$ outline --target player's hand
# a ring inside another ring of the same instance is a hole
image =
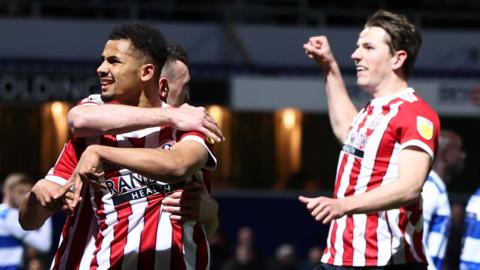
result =
[[[162,202],[162,207],[163,211],[171,213],[170,218],[171,220],[186,221],[190,221],[192,220],[201,222],[216,217],[218,209],[218,203],[211,197],[203,183],[195,181],[188,182],[183,190],[178,190],[168,195]]]
[[[78,203],[81,199],[81,195],[83,184],[91,185],[95,189],[103,189],[107,188],[105,184],[100,181],[104,174],[102,162],[96,148],[96,145],[91,145],[83,152],[81,157],[69,181],[69,182],[73,183],[73,200],[69,204],[69,208],[75,208]]]
[[[305,204],[307,209],[315,220],[326,224],[330,222],[334,219],[340,218],[345,215],[345,211],[344,206],[342,201],[338,199],[334,199],[326,197],[320,197],[312,198],[301,196],[297,197],[301,202]]]
[[[32,187],[31,192],[35,197],[39,204],[43,207],[47,209],[52,212],[63,210],[66,208],[65,196],[70,197],[74,194],[66,194],[69,187],[68,183],[63,186],[54,182],[43,179],[40,180]]]
[[[203,107],[197,107],[191,106],[187,104],[183,104],[183,105],[177,108],[172,108],[172,112],[174,112],[172,115],[172,127],[182,130],[186,131],[190,130],[194,130],[198,131],[202,133],[206,136],[218,142],[225,140],[225,139],[215,120],[208,114],[207,110]]]
[[[325,71],[329,70],[332,64],[335,63],[335,60],[327,38],[324,36],[315,36],[310,38],[303,46],[306,54],[309,58],[314,59],[317,64]]]
[[[74,193],[74,185],[72,182],[68,181],[65,185],[61,186],[61,188],[57,190],[53,197],[57,201],[61,202],[61,210],[67,215],[73,215],[74,211],[73,203]]]

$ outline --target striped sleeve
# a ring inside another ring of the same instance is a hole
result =
[[[424,229],[424,242],[429,261],[428,269],[431,270],[442,269],[450,228],[450,206],[445,186],[440,178],[432,171],[424,185],[422,193],[423,203]]]
[[[480,258],[479,254],[480,246],[480,189],[478,189],[474,195],[469,200],[466,208],[465,225],[465,229],[463,242],[463,246],[460,259],[460,270],[480,269]]]
[[[74,170],[78,162],[78,160],[85,148],[85,142],[83,138],[73,138],[66,143],[55,164],[49,171],[44,179],[54,182],[58,184],[63,185],[67,182]]]
[[[191,131],[185,132],[181,131],[177,131],[177,141],[184,141],[193,140],[198,142],[204,146],[208,152],[208,159],[206,164],[204,168],[211,171],[215,170],[215,169],[217,165],[217,160],[214,154],[213,153],[213,144],[209,142],[205,135],[199,132],[195,131]]]

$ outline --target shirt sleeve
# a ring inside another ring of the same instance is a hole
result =
[[[478,252],[480,248],[480,188],[469,200],[466,208],[465,223],[465,227],[463,241],[463,247],[461,252],[460,261],[460,269],[480,269],[480,260],[478,256]]]
[[[440,129],[440,123],[437,115],[433,110],[422,108],[422,104],[415,103],[411,104],[408,104],[401,108],[397,116],[394,121],[394,128],[399,140],[400,145],[400,149],[402,149],[413,146],[420,148],[428,154],[431,158],[433,160],[436,151]],[[414,107],[416,104],[419,108]]]
[[[78,160],[85,147],[83,138],[73,138],[68,141],[65,145],[56,162],[54,166],[50,169],[45,178],[46,180],[54,182],[63,186],[68,180],[72,174],[78,162]]]
[[[208,152],[208,159],[206,164],[204,168],[211,171],[215,170],[215,169],[217,165],[217,160],[213,153],[213,144],[208,141],[207,142],[206,136],[202,133],[195,131],[189,131],[185,132],[181,131],[177,131],[176,135],[177,139],[177,141],[186,141],[191,140],[196,141],[203,145],[206,149]]]
[[[79,157],[85,148],[84,142],[84,138],[73,138],[68,141],[64,146],[55,164],[48,172],[45,178],[47,180],[58,184],[63,185],[67,182],[74,170],[78,162]],[[100,105],[104,104],[100,94],[93,94],[79,101],[75,106],[84,105]]]

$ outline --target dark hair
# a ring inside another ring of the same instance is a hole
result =
[[[147,61],[151,61],[156,67],[156,73],[157,80],[160,75],[160,72],[167,58],[167,44],[163,36],[157,28],[141,23],[126,23],[114,28],[108,37],[109,40],[118,40],[122,39],[129,40],[135,49],[147,58]]]
[[[365,27],[380,27],[388,33],[389,39],[385,41],[389,47],[392,54],[399,50],[403,50],[407,52],[407,57],[403,66],[403,74],[406,80],[410,77],[413,71],[413,67],[422,42],[422,38],[420,32],[414,24],[410,22],[406,16],[383,10],[378,10],[366,21]]]
[[[162,72],[166,75],[168,79],[172,79],[175,77],[174,70],[172,64],[174,64],[176,60],[183,62],[188,68],[189,64],[189,59],[188,55],[184,49],[181,45],[176,44],[174,45],[168,45],[167,49],[168,55],[167,54],[167,59],[163,67]]]
[[[167,49],[168,54],[166,62],[173,62],[177,60],[181,61],[182,62],[187,66],[189,65],[189,57],[187,53],[184,48],[180,45],[178,44],[174,44],[176,45],[169,45],[167,48]]]

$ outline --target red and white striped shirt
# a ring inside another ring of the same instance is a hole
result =
[[[399,152],[406,147],[417,147],[428,153],[433,160],[437,146],[439,133],[439,120],[436,112],[415,93],[413,89],[409,88],[401,93],[374,99],[361,110],[354,118],[339,158],[334,193],[334,198],[340,198],[362,194],[389,182],[397,181]],[[422,244],[423,226],[421,199],[412,205],[395,209],[368,214],[359,214],[347,215],[333,221],[330,226],[326,249],[322,258],[322,263],[344,266],[383,266],[388,264],[427,263]]]
[[[169,220],[169,214],[162,211],[161,203],[165,196],[154,189],[151,184],[165,184],[161,181],[150,179],[126,169],[120,169],[104,163],[106,190],[96,191],[90,187],[84,190],[84,199],[76,210],[74,216],[68,217],[63,229],[59,246],[52,265],[52,269],[207,269],[209,264],[209,253],[208,244],[202,225],[195,222],[178,222]],[[209,150],[209,159],[206,168],[213,169],[217,163],[204,140],[205,136],[197,132],[179,132],[168,127],[155,127],[123,134],[84,138],[74,138],[67,143],[57,162],[47,175],[47,179],[61,184],[65,183],[72,173],[86,145],[97,144],[119,147],[154,148],[168,149],[178,141],[196,140]],[[203,180],[202,174],[198,173],[193,178]]]

